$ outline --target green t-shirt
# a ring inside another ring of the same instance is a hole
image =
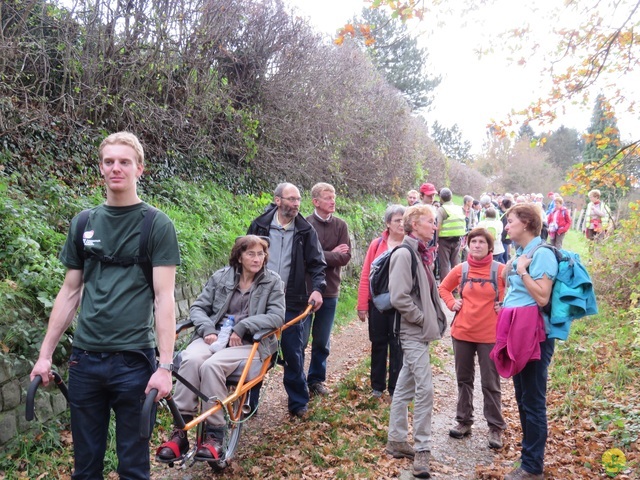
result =
[[[73,341],[73,346],[90,351],[103,352],[122,351],[155,347],[153,304],[153,295],[140,265],[123,266],[104,263],[92,257],[83,261],[78,255],[75,243],[76,228],[78,217],[74,217],[59,260],[69,269],[83,269],[84,285],[78,322]],[[123,207],[101,205],[92,209],[83,236],[86,252],[121,257],[132,257],[138,255],[140,234],[144,216],[149,206],[142,202],[135,205]],[[159,210],[154,218],[147,248],[147,253],[153,267],[180,265],[179,251],[175,229],[170,219]]]

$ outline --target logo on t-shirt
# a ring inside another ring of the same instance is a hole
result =
[[[102,242],[98,239],[93,239],[94,234],[95,234],[94,230],[88,230],[90,231],[85,231],[83,234],[83,241],[84,245],[88,246],[92,246],[96,244]]]

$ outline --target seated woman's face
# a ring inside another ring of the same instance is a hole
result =
[[[486,239],[482,236],[477,236],[472,238],[469,244],[469,253],[475,260],[480,260],[486,257],[489,253],[489,246]]]
[[[243,268],[243,272],[256,274],[261,270],[264,264],[265,258],[265,253],[263,249],[260,245],[256,244],[247,248],[248,249],[241,254],[240,262]]]

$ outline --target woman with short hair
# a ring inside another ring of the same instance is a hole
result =
[[[548,243],[556,248],[561,249],[563,245],[564,238],[571,226],[571,218],[568,210],[564,205],[564,199],[560,196],[556,196],[554,199],[554,209],[549,214],[547,220],[549,227],[549,234]]]
[[[591,240],[595,240],[602,235],[602,233],[606,231],[610,220],[609,209],[601,200],[601,192],[596,189],[589,191],[588,197],[591,200],[587,206],[584,223],[584,231],[587,239]]]
[[[550,325],[548,316],[540,311],[550,300],[553,282],[558,272],[558,264],[555,256],[551,249],[539,247],[543,242],[540,236],[542,225],[538,206],[531,204],[517,204],[507,211],[507,230],[509,235],[519,247],[516,251],[516,255],[508,273],[508,289],[498,319],[498,331],[502,331],[503,320],[510,324],[529,325],[529,334],[515,339],[517,344],[515,355],[520,355],[524,352],[532,352],[527,348],[517,348],[533,345],[539,353],[539,360],[529,358],[523,369],[513,376],[513,381],[522,430],[522,438],[521,465],[506,476],[504,480],[543,480],[544,453],[548,431],[546,404],[546,393],[548,377],[548,369],[554,350],[554,339],[549,337]],[[498,362],[495,348],[490,357]]]
[[[399,334],[403,352],[403,363],[391,404],[387,447],[386,452],[396,458],[406,457],[414,458],[412,474],[419,478],[430,478],[429,464],[431,444],[431,421],[433,405],[433,386],[428,343],[441,338],[446,328],[446,317],[441,308],[436,281],[431,270],[432,257],[428,244],[436,233],[435,212],[430,205],[408,207],[403,217],[405,237],[402,243],[410,248],[400,248],[391,255],[389,273],[389,290],[391,303],[400,317]],[[414,401],[413,418],[413,448],[408,442],[408,405]]]
[[[470,434],[474,421],[473,397],[475,373],[475,358],[477,354],[480,371],[484,407],[483,412],[489,428],[488,444],[490,448],[502,448],[502,433],[507,427],[502,415],[500,378],[495,365],[489,356],[496,342],[496,323],[501,300],[504,296],[505,282],[503,275],[505,265],[496,263],[495,274],[495,285],[491,283],[494,260],[493,252],[495,244],[492,234],[484,228],[478,227],[468,233],[469,254],[466,262],[458,265],[448,274],[439,287],[439,293],[449,310],[456,312],[451,328],[458,393],[456,416],[457,425],[449,431],[449,435],[454,438],[462,438]],[[460,298],[454,298],[454,291],[460,292]],[[463,283],[463,273],[466,268],[467,273]],[[499,238],[495,242],[501,242]]]
[[[380,312],[372,302],[369,285],[369,276],[372,262],[386,251],[391,250],[402,243],[404,236],[404,232],[402,220],[406,208],[400,205],[394,204],[387,207],[384,217],[386,228],[379,237],[373,240],[370,244],[365,257],[361,273],[358,292],[357,309],[358,318],[363,322],[369,321],[368,328],[371,345],[371,365],[370,378],[373,396],[380,399],[387,387],[389,395],[393,396],[399,372],[402,365],[402,352],[399,341],[393,334],[393,314],[388,312]],[[387,357],[389,362],[387,383]]]
[[[225,399],[228,394],[226,379],[236,371],[242,371],[246,364],[253,345],[253,335],[260,331],[280,328],[284,324],[285,312],[284,285],[278,274],[266,268],[268,260],[268,243],[264,238],[253,235],[237,237],[230,254],[229,265],[217,271],[210,277],[203,290],[190,309],[190,317],[194,325],[194,333],[190,344],[182,353],[182,359],[178,373],[208,398]],[[206,439],[195,454],[196,460],[214,460],[220,450],[226,424],[223,411],[219,410],[207,418]],[[176,461],[188,451],[189,445],[186,431],[175,428],[169,440],[159,447],[156,457],[158,461],[167,463]],[[179,381],[175,389],[174,400],[186,424],[197,414],[198,400],[197,395]],[[278,340],[272,335],[264,338],[260,345],[249,374],[255,376],[260,370],[263,361],[278,350]],[[233,314],[235,322],[227,347],[213,353],[210,347],[217,339],[225,319]],[[213,408],[215,401],[204,404],[203,409]]]

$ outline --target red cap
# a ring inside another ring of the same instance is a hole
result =
[[[554,192],[549,192],[547,196],[549,197],[553,197],[555,195]]]
[[[419,190],[421,194],[428,195],[433,195],[437,193],[437,191],[433,184],[429,183],[426,183],[422,184]]]

